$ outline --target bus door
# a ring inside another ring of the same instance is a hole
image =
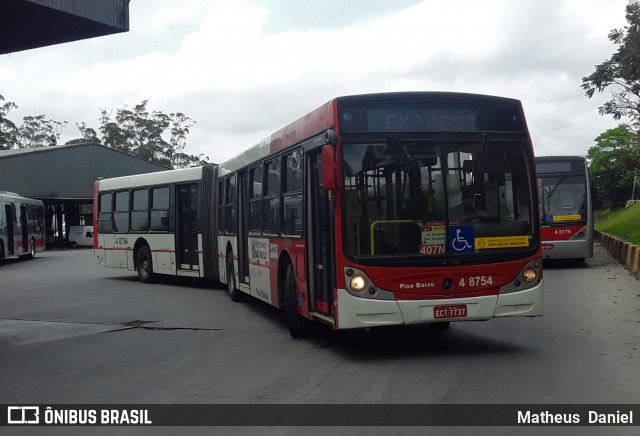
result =
[[[185,270],[199,270],[198,237],[198,184],[196,183],[177,185],[177,208],[178,214],[177,218],[176,239],[176,247],[178,268]]]
[[[22,252],[29,252],[29,239],[28,226],[27,213],[27,209],[25,205],[20,205],[20,222],[22,238]]]
[[[238,173],[238,200],[237,198],[238,210],[237,241],[237,250],[239,274],[239,283],[249,284],[250,280],[249,265],[248,240],[249,219],[248,184],[248,172],[244,170]]]
[[[307,239],[310,258],[308,263],[310,283],[310,290],[312,305],[315,311],[331,315],[333,314],[333,306],[334,270],[333,245],[335,230],[333,221],[330,217],[333,206],[328,200],[327,193],[323,186],[322,177],[322,153],[308,154],[307,166],[309,175],[306,190],[308,226],[309,234]]]
[[[7,255],[15,255],[14,227],[15,205],[13,204],[5,205],[5,212],[7,232]]]

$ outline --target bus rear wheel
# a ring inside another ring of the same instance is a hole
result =
[[[310,321],[298,314],[297,309],[298,303],[295,285],[295,274],[292,265],[288,265],[286,272],[284,285],[285,311],[287,324],[291,337],[295,338],[308,336],[310,333]]]
[[[35,255],[35,241],[32,239],[29,243],[29,251],[27,254],[23,254],[19,256],[20,259],[27,260],[31,259],[36,256]]]
[[[139,249],[136,259],[136,267],[138,275],[140,281],[144,283],[150,283],[153,279],[154,275],[151,254],[149,247],[145,245]]]

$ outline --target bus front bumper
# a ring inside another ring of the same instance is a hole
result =
[[[350,294],[344,289],[338,289],[338,329],[363,328],[368,327],[450,321],[464,321],[485,320],[496,317],[530,316],[541,316],[543,311],[543,280],[537,286],[523,291],[481,297],[440,299],[436,300],[402,300],[396,301],[359,298]],[[435,319],[435,308],[439,306],[455,306],[466,305],[467,316]]]

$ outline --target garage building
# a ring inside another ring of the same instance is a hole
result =
[[[45,207],[45,215],[48,243],[65,244],[70,225],[91,225],[93,214],[93,186],[98,177],[107,178],[169,170],[170,168],[94,143],[68,145],[0,151],[0,190],[14,192],[23,196],[43,200]]]

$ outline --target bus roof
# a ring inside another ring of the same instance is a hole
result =
[[[200,180],[202,178],[203,166],[196,167],[164,171],[120,177],[105,179],[99,179],[99,191],[123,189],[136,187],[149,186],[186,181]]]
[[[25,197],[13,192],[4,191],[0,191],[0,200],[8,201],[7,200],[28,204],[42,205],[43,204],[41,200]]]
[[[567,155],[565,156],[536,156],[536,162],[545,162],[566,161],[583,161],[586,159],[584,156],[574,155]]]
[[[522,104],[519,100],[510,98],[468,93],[442,92],[421,91],[419,92],[400,92],[361,94],[336,97],[310,112],[276,131],[268,137],[247,149],[238,155],[220,164],[220,174],[223,175],[246,166],[262,158],[308,139],[329,129],[335,129],[338,106],[355,104],[354,105],[388,101],[397,102],[425,101],[436,102],[449,102],[487,104],[510,106],[521,108]]]

